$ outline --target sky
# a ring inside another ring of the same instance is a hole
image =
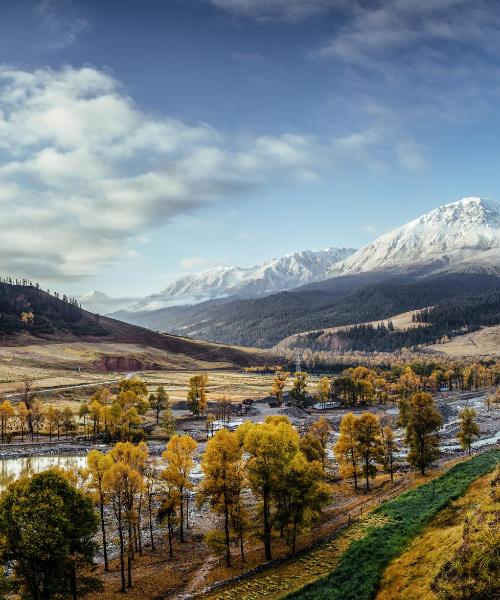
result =
[[[218,265],[249,266],[293,251],[338,246],[360,248],[380,235],[440,205],[473,195],[500,200],[500,6],[493,0],[61,0],[0,0],[0,200],[3,220],[0,238],[1,274],[38,280],[44,287],[78,295],[95,288],[113,296],[137,297],[158,291],[176,277]]]

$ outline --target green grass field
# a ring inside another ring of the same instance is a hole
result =
[[[500,450],[495,449],[474,457],[467,461],[456,465],[440,477],[381,505],[373,512],[389,519],[382,527],[373,527],[364,538],[354,541],[341,557],[337,566],[328,576],[285,597],[294,599],[307,600],[327,599],[332,600],[370,600],[375,598],[380,580],[385,569],[392,560],[397,557],[432,518],[449,503],[463,495],[473,481],[493,470],[500,461]]]

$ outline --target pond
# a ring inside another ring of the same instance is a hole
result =
[[[38,456],[0,459],[0,491],[2,491],[12,482],[25,475],[30,475],[41,472],[52,467],[59,467],[65,469],[76,469],[86,466],[86,455],[68,456],[55,456]]]

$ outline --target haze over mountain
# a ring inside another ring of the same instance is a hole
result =
[[[159,293],[151,295],[135,303],[122,303],[118,310],[128,307],[131,312],[155,310],[169,306],[198,303],[203,301],[231,296],[248,297],[256,297],[293,288],[322,279],[329,268],[352,254],[355,250],[351,248],[328,248],[324,250],[295,252],[279,258],[274,258],[249,268],[222,266],[206,270],[198,274],[190,274],[173,281]],[[82,304],[87,307],[86,300],[82,298]]]
[[[129,297],[119,298],[113,298],[102,292],[97,290],[93,290],[77,298],[83,306],[88,311],[101,314],[107,314],[124,309],[130,306],[134,303],[138,301],[138,298]]]

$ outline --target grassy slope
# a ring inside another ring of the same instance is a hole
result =
[[[496,326],[484,327],[478,331],[455,337],[445,344],[437,344],[429,346],[428,349],[445,354],[452,357],[467,356],[500,356],[500,325],[494,325]]]
[[[442,476],[381,505],[375,512],[388,518],[388,523],[382,527],[372,529],[366,537],[352,543],[348,550],[342,556],[338,565],[329,576],[286,597],[304,600],[315,600],[319,598],[333,600],[369,600],[375,598],[380,580],[387,565],[404,550],[408,544],[438,512],[444,508],[449,502],[460,497],[474,480],[492,470],[500,461],[500,450],[494,449],[455,466]]]
[[[205,363],[224,363],[224,366],[245,366],[275,362],[275,358],[271,357],[262,351],[219,344],[164,334],[109,318],[101,317],[84,310],[79,311],[62,300],[32,286],[24,285],[11,285],[0,283],[0,346],[21,346],[54,343],[89,342],[93,344],[110,343],[118,343],[156,349],[171,355],[163,358],[168,361],[176,356],[185,357],[192,368],[194,360]],[[20,314],[29,310],[36,316],[33,323],[22,323]]]
[[[394,560],[385,571],[376,600],[406,600],[410,598],[419,598],[419,600],[436,600],[436,595],[431,591],[430,587],[441,567],[454,553],[462,543],[463,527],[468,510],[489,501],[490,489],[491,475],[476,480],[463,496],[439,513],[413,541],[403,554]]]

